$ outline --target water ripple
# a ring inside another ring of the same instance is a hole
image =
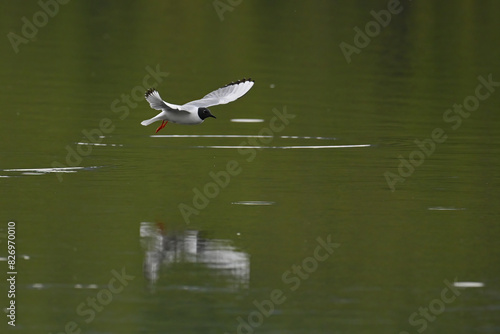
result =
[[[308,145],[286,146],[255,146],[233,145],[223,145],[201,146],[190,146],[196,148],[202,148],[225,149],[249,148],[262,149],[328,149],[349,148],[353,148],[370,147],[370,144],[364,144],[360,145]]]
[[[260,205],[264,206],[269,205],[273,205],[276,203],[272,201],[236,201],[238,202],[233,202],[230,204],[241,205]]]
[[[72,167],[50,168],[24,168],[4,169],[0,170],[0,171],[14,173],[14,175],[1,175],[0,177],[9,177],[21,175],[43,175],[51,173],[75,173],[80,170],[89,170],[102,167],[103,166],[92,166],[88,167]]]

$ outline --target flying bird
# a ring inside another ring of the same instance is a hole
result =
[[[240,98],[250,90],[254,84],[253,79],[243,79],[233,82],[206,95],[201,99],[192,101],[182,105],[176,105],[163,101],[156,89],[151,88],[146,91],[145,96],[152,109],[161,110],[159,114],[152,118],[141,122],[142,126],[147,126],[157,121],[162,121],[162,124],[156,129],[156,133],[165,127],[168,122],[190,125],[200,124],[208,117],[216,118],[210,111],[208,107],[222,104],[226,104]]]

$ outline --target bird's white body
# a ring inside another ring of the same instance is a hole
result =
[[[216,105],[229,103],[239,98],[248,92],[255,82],[250,79],[243,79],[229,84],[208,94],[201,99],[189,102],[183,105],[179,105],[168,103],[162,100],[158,92],[154,89],[150,89],[146,92],[145,97],[150,104],[151,108],[162,111],[157,115],[150,119],[142,121],[141,124],[145,126],[157,121],[162,121],[162,125],[158,128],[157,132],[168,122],[190,125],[200,124],[208,117],[214,117],[207,108]]]
[[[162,110],[159,114],[152,118],[147,120],[142,121],[141,124],[145,126],[149,125],[157,121],[168,121],[174,123],[189,125],[194,125],[202,123],[204,120],[199,117],[196,111],[192,111],[186,110],[186,111],[179,109],[172,110]]]

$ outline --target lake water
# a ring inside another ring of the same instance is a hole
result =
[[[0,264],[5,278],[0,286],[1,306],[10,317],[2,316],[2,332],[43,333],[499,333],[500,179],[500,47],[498,42],[500,3],[493,1],[151,1],[48,1],[2,2],[0,27],[5,37],[0,45],[1,159]],[[142,96],[147,88],[156,87],[165,101],[182,104],[242,77],[255,79],[255,86],[237,102],[210,108],[215,117],[197,126],[168,125],[155,135],[157,123],[144,128],[139,122],[156,114]],[[9,269],[8,238],[15,242],[16,263]]]

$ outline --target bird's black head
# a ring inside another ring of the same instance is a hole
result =
[[[198,116],[203,120],[209,117],[217,118],[215,116],[211,114],[210,110],[207,108],[198,108]]]

